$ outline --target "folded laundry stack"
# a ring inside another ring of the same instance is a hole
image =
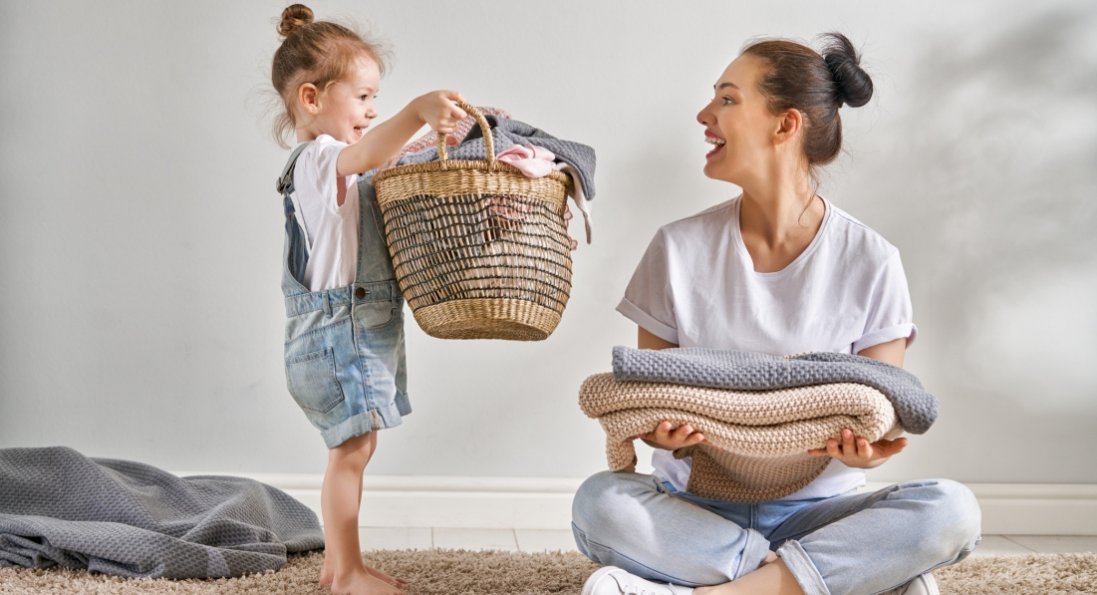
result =
[[[820,447],[846,427],[871,441],[898,436],[904,430],[917,434],[926,431],[937,417],[937,399],[923,390],[917,378],[899,368],[856,355],[813,353],[783,358],[764,354],[691,348],[654,351],[618,347],[614,349],[614,372],[590,376],[580,388],[580,406],[588,416],[598,419],[607,435],[607,461],[612,470],[631,470],[636,462],[633,440],[666,419],[676,425],[689,424],[706,436],[705,443],[675,452],[675,456],[693,458],[687,490],[699,496],[744,502],[754,502],[779,498],[800,489],[821,474],[830,459],[808,456],[807,449]]]

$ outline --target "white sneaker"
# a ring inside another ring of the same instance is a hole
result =
[[[936,581],[932,574],[926,573],[912,579],[908,583],[897,588],[886,592],[880,595],[941,595]]]
[[[596,571],[586,580],[581,595],[691,595],[694,590],[690,588],[648,581],[617,567],[607,566]]]

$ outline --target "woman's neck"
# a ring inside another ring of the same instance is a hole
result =
[[[763,183],[745,185],[739,211],[740,235],[756,272],[767,273],[784,270],[806,250],[820,231],[825,213],[825,203],[817,197],[806,173],[800,176],[772,176]]]
[[[790,242],[794,244],[809,243],[819,228],[825,211],[822,201],[817,199],[807,174],[799,176],[772,176],[767,183],[744,186],[742,203],[740,209],[740,227],[744,235],[762,241],[771,248]],[[806,235],[808,242],[801,242]]]

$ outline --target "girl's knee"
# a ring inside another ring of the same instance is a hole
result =
[[[353,467],[365,467],[376,446],[376,431],[353,437],[329,450],[329,465],[343,465]]]

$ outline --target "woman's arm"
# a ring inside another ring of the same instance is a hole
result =
[[[704,440],[704,435],[695,430],[689,424],[675,427],[668,421],[663,421],[652,431],[639,437],[651,447],[673,450],[697,444]],[[678,347],[678,345],[667,341],[638,326],[638,335],[637,344],[639,349],[662,349]]]
[[[642,327],[638,326],[638,336],[637,343],[639,349],[653,349],[657,350],[678,347],[678,345],[667,341],[651,333]]]
[[[901,437],[894,440],[883,439],[871,444],[864,437],[856,436],[847,428],[842,431],[840,438],[832,438],[828,440],[825,448],[811,449],[808,453],[814,456],[828,456],[838,459],[848,466],[862,468],[871,468],[881,465],[894,455],[902,451],[907,445],[907,439]],[[899,367],[903,365],[906,346],[906,338],[902,338],[864,349],[857,354]]]
[[[870,358],[902,368],[903,367],[907,338],[901,338],[889,342],[873,346],[860,351],[857,355]]]

